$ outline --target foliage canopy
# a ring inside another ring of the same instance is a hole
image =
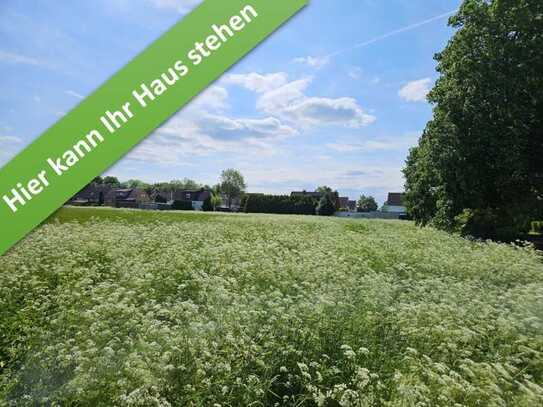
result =
[[[411,216],[420,224],[431,224],[447,230],[458,230],[478,237],[508,239],[528,230],[530,220],[537,219],[542,211],[543,191],[543,3],[539,0],[466,0],[450,22],[457,32],[444,50],[436,56],[440,76],[429,96],[429,101],[434,104],[434,115],[424,131],[417,147],[411,150],[404,172],[406,179],[406,203]]]

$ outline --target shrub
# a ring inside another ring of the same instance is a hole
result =
[[[332,216],[336,211],[336,202],[334,194],[330,193],[326,193],[320,200],[316,209],[317,214],[320,216]]]
[[[172,210],[178,210],[189,211],[193,210],[193,208],[192,201],[181,201],[177,200],[173,202],[172,206]]]
[[[316,203],[315,200],[307,196],[301,197],[297,197],[282,195],[247,194],[246,194],[242,201],[242,207],[244,212],[249,213],[289,214],[310,215],[314,215]]]
[[[511,241],[517,238],[522,231],[518,228],[518,223],[513,220],[509,217],[501,216],[497,210],[488,208],[486,209],[466,209],[459,215],[455,217],[456,225],[456,230],[463,236],[470,236],[482,239],[490,239],[502,241]]]
[[[204,201],[203,206],[202,208],[204,212],[209,212],[213,211],[212,199],[211,196]]]
[[[531,232],[537,234],[543,234],[543,221],[535,221],[531,222]]]
[[[154,199],[155,203],[166,203],[168,202],[166,198],[161,194],[157,194]]]
[[[367,213],[377,211],[378,207],[378,205],[374,197],[370,196],[361,195],[360,198],[357,203],[357,211],[363,213]]]

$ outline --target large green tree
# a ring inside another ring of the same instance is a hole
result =
[[[428,99],[434,106],[434,116],[425,129],[418,146],[411,150],[405,170],[407,198],[406,203],[411,216],[420,224],[431,224],[449,230],[460,228],[464,233],[482,237],[510,238],[526,230],[530,219],[541,216],[543,193],[543,0],[465,0],[458,13],[448,21],[457,31],[445,49],[436,56],[440,76]]]
[[[103,178],[103,184],[106,185],[107,185],[113,188],[117,188],[120,187],[121,184],[117,177],[111,176],[107,176]]]
[[[137,188],[146,189],[150,187],[150,185],[140,180],[136,179],[131,179],[120,184],[124,188]]]
[[[361,195],[357,203],[357,208],[359,212],[370,212],[377,211],[378,207],[378,205],[374,197],[372,196]]]
[[[197,190],[203,187],[202,186],[201,184],[193,180],[188,178],[184,178],[183,180],[173,180],[169,183],[169,187],[173,189],[188,190]]]
[[[241,173],[237,170],[233,169],[227,169],[222,172],[219,186],[221,193],[225,195],[228,201],[228,207],[231,208],[232,203],[234,199],[241,197],[246,188],[246,184],[244,178]]]
[[[330,192],[324,194],[319,201],[316,210],[317,215],[322,216],[331,216],[335,213],[337,209],[336,199],[336,195],[334,192]]]

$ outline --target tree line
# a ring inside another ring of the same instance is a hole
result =
[[[246,213],[290,214],[309,215],[331,216],[340,209],[339,198],[339,193],[328,186],[322,186],[315,189],[321,197],[282,195],[269,195],[253,193],[246,193],[247,184],[241,172],[235,169],[227,169],[222,172],[218,183],[212,187],[208,185],[199,183],[189,178],[158,183],[147,183],[137,179],[120,182],[115,176],[97,177],[90,183],[96,185],[106,185],[112,188],[121,188],[125,189],[136,188],[143,189],[159,203],[166,203],[167,199],[163,196],[175,190],[205,190],[211,192],[211,196],[204,202],[203,211],[215,211],[223,202],[222,196],[226,198],[226,207],[231,208],[234,200],[240,200],[240,210]],[[357,203],[358,212],[371,212],[378,210],[378,205],[374,197],[362,195]],[[175,210],[192,210],[192,202],[175,201],[171,207]]]
[[[449,25],[457,30],[444,50],[435,56],[439,78],[427,99],[433,104],[433,117],[427,125],[417,146],[410,151],[404,171],[406,182],[406,204],[411,217],[420,225],[431,225],[449,231],[454,231],[480,238],[511,240],[527,232],[531,221],[543,219],[543,0],[465,0],[456,15],[450,18]]]
[[[160,194],[166,195],[167,193],[178,190],[203,190],[210,191],[211,195],[204,203],[204,210],[214,210],[222,204],[222,197],[225,196],[229,209],[232,205],[232,202],[243,195],[247,186],[244,177],[238,170],[232,169],[227,169],[222,172],[218,184],[211,186],[199,183],[191,179],[187,178],[180,180],[173,180],[169,182],[149,183],[136,179],[132,179],[122,182],[115,176],[96,177],[90,184],[93,185],[104,185],[114,189],[127,189],[138,188],[143,190],[150,196],[156,197],[156,202],[166,201]],[[188,210],[192,209],[192,203],[178,201],[173,204],[172,209],[184,210]]]

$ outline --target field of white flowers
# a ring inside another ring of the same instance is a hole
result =
[[[0,405],[145,406],[527,406],[543,405],[543,258],[530,248],[471,242],[429,229],[418,229],[410,223],[387,221],[357,221],[311,217],[179,215],[178,221],[155,214],[148,222],[111,219],[96,212],[97,217],[81,223],[50,221],[0,259]],[[74,220],[78,209],[65,209]]]

